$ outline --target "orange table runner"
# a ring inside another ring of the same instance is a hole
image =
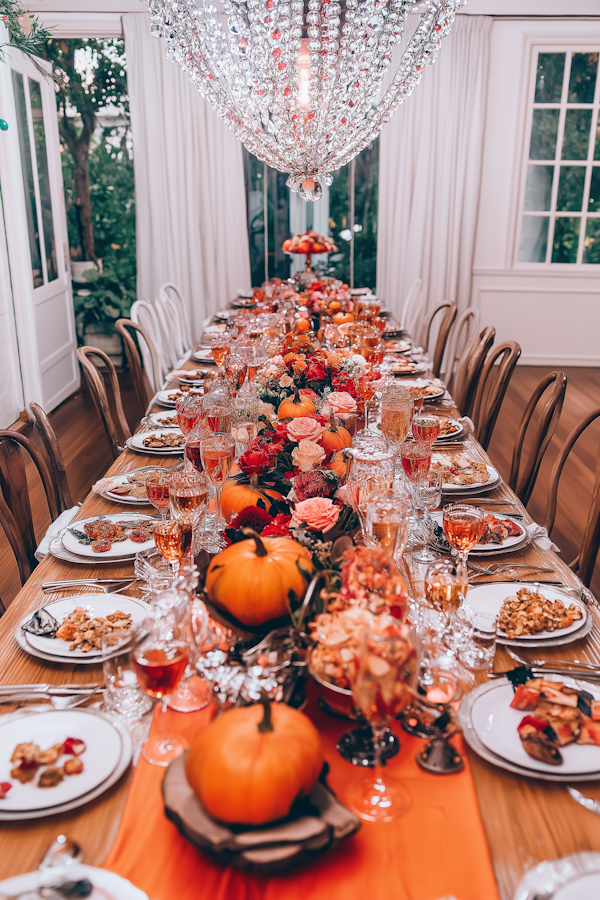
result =
[[[468,762],[460,775],[438,776],[423,772],[414,761],[424,742],[407,735],[400,729],[401,751],[385,768],[409,788],[414,803],[406,816],[391,823],[377,824],[364,822],[358,833],[311,864],[283,876],[263,877],[216,864],[210,857],[186,841],[164,814],[160,788],[165,769],[149,765],[142,757],[133,778],[117,838],[105,865],[143,889],[153,900],[366,900],[434,900],[452,895],[460,900],[497,900],[498,894]],[[326,716],[311,698],[306,710],[322,735],[326,758],[330,766],[328,783],[343,802],[345,788],[354,777],[365,773],[342,760],[335,748],[336,740],[351,725]],[[168,713],[168,724],[191,741],[213,717],[210,709],[190,714]]]

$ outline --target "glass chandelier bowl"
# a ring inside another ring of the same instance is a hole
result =
[[[467,0],[426,0],[418,6],[410,0],[254,0],[146,0],[152,21],[151,33],[167,42],[167,57],[179,65],[249,151],[276,170],[289,173],[287,186],[306,200],[319,200],[323,185],[332,184],[332,172],[344,165],[370,144],[421,80],[424,67],[434,63],[442,40],[450,31],[456,12]],[[403,38],[406,19],[412,11],[420,11],[418,26],[406,45],[395,73],[383,91],[383,79],[391,64],[393,49]]]

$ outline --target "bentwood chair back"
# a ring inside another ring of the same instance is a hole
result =
[[[21,584],[24,584],[37,564],[34,553],[37,549],[27,477],[25,452],[29,455],[39,474],[53,522],[60,514],[51,472],[42,454],[31,440],[18,432],[2,429],[0,433],[0,524],[6,535],[17,562]]]
[[[154,305],[145,299],[133,302],[130,313],[131,320],[142,327],[153,343],[158,357],[159,371],[159,388],[162,384],[171,368],[163,339],[163,326]],[[152,368],[152,359],[143,344],[140,348],[146,372]]]
[[[36,403],[31,402],[28,407],[33,419],[33,425],[36,437],[42,449],[45,461],[51,473],[59,514],[74,506],[70,490],[62,451],[58,439],[45,411]]]
[[[446,354],[446,366],[441,377],[450,390],[452,386],[452,381],[457,363],[466,347],[474,338],[480,327],[480,311],[474,307],[469,307],[455,320],[448,339]]]
[[[533,491],[541,463],[547,448],[556,430],[562,411],[567,385],[567,375],[560,370],[548,374],[539,382],[530,399],[523,414],[515,442],[508,484],[515,492],[525,507]],[[537,422],[531,436],[526,456],[523,457],[523,446],[534,412],[544,396],[543,406],[539,411]]]
[[[600,456],[597,458],[595,480],[591,496],[591,500],[579,554],[569,565],[572,570],[576,572],[581,581],[588,587],[591,582],[600,546]],[[554,465],[549,482],[549,489],[544,526],[550,535],[555,522],[560,478],[565,464],[573,447],[584,432],[600,415],[600,407],[597,407],[579,422],[568,436]]]
[[[77,357],[82,367],[84,375],[98,413],[107,435],[114,458],[117,458],[122,449],[122,445],[132,435],[124,414],[119,383],[115,368],[108,356],[100,349],[89,346],[84,346],[77,349]],[[114,421],[110,407],[105,382],[100,366],[94,358],[100,359],[108,371],[108,377],[112,389],[115,409],[119,430]]]
[[[192,333],[192,327],[188,308],[182,292],[174,283],[168,282],[161,286],[159,290],[159,297],[168,299],[176,311],[177,319],[180,332],[182,353],[187,353],[192,349],[194,341]]]
[[[183,330],[178,307],[168,296],[158,296],[154,304],[157,314],[163,325],[166,338],[165,345],[168,349],[168,354],[172,368],[178,368],[186,361],[189,351],[184,350]]]
[[[126,356],[133,379],[135,390],[142,416],[144,415],[150,401],[161,385],[158,356],[153,343],[142,327],[138,325],[129,319],[120,319],[115,323],[115,328],[122,338]],[[146,346],[146,358],[151,358],[151,368],[146,370],[137,347]],[[139,342],[136,344],[135,336]]]
[[[401,316],[401,327],[406,330],[412,335],[416,335],[416,330],[415,326],[421,314],[421,308],[423,281],[418,278],[414,283],[409,291],[404,303]]]
[[[449,334],[457,313],[457,309],[456,304],[451,301],[444,301],[429,313],[423,326],[421,334],[421,346],[428,352],[434,322],[440,313],[445,312],[439,326],[433,353],[433,372],[436,377],[439,377],[442,362]]]
[[[487,326],[466,347],[459,361],[456,371],[453,387],[453,398],[462,416],[471,416],[478,382],[487,355],[493,343],[495,336],[495,327]]]
[[[475,426],[475,435],[485,451],[488,449],[501,406],[509,383],[518,360],[521,354],[521,347],[517,342],[507,341],[495,348],[486,359],[478,382],[475,400],[473,408],[473,419]]]

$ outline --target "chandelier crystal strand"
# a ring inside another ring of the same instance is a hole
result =
[[[289,173],[288,186],[306,200],[317,200],[322,194],[322,186],[332,184],[332,172],[346,164],[371,142],[421,80],[425,66],[435,63],[442,40],[449,33],[457,11],[467,0],[426,0],[418,7],[410,0],[246,0],[146,0],[152,21],[151,34],[166,41],[168,58],[179,65],[249,151],[276,170]],[[381,97],[383,81],[391,63],[394,46],[402,40],[407,16],[417,9],[420,13],[418,26],[406,46],[393,79]]]

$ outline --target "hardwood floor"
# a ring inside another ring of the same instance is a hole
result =
[[[50,419],[61,443],[74,502],[83,500],[94,482],[104,474],[112,459],[108,442],[87,389],[83,388],[50,414]],[[581,438],[564,470],[559,497],[559,510],[553,537],[568,563],[576,556],[587,512],[600,441],[600,419]],[[571,368],[567,369],[568,385],[561,421],[544,459],[528,510],[537,521],[543,522],[550,471],[560,447],[575,424],[587,413],[600,404],[600,369]],[[523,410],[534,387],[552,367],[522,367],[517,368],[508,389],[489,450],[491,458],[503,476],[508,478],[515,435]],[[0,530],[0,597],[7,607],[19,590],[17,568],[6,540]],[[49,516],[39,479],[35,472],[30,472],[30,479],[35,528],[39,540],[49,524]],[[120,375],[125,411],[131,426],[135,426],[139,414],[129,374]],[[594,593],[600,597],[600,563],[596,568],[592,586]]]

